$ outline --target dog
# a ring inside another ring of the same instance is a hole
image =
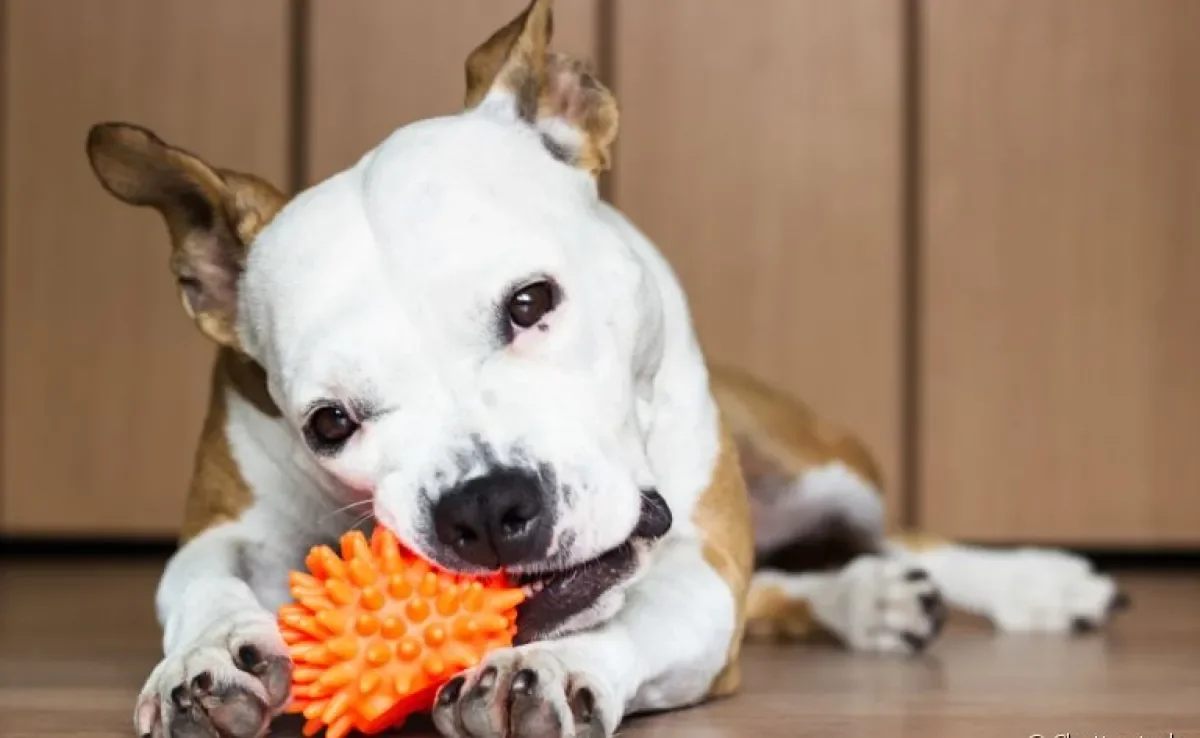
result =
[[[125,203],[158,211],[172,241],[170,265],[184,310],[216,348],[208,412],[200,436],[179,547],[166,566],[155,596],[164,652],[136,702],[133,725],[140,736],[257,738],[288,703],[292,667],[273,612],[289,600],[287,578],[312,546],[380,523],[431,564],[466,573],[506,571],[530,593],[518,613],[518,641],[441,687],[431,718],[447,738],[611,736],[629,714],[680,708],[733,694],[740,688],[740,648],[746,637],[799,638],[829,633],[853,651],[912,655],[934,641],[950,607],[979,613],[1004,630],[1062,632],[1103,626],[1124,601],[1112,580],[1093,572],[1086,560],[1053,550],[986,550],[921,536],[892,536],[884,527],[879,468],[858,438],[748,375],[705,362],[682,288],[654,245],[598,194],[597,177],[608,168],[619,119],[615,98],[582,62],[550,50],[551,1],[536,0],[468,55],[464,110],[401,127],[347,169],[289,199],[261,177],[217,167],[133,124],[99,123],[87,135],[88,161],[105,190]]]

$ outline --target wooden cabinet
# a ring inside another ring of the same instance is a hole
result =
[[[685,284],[703,344],[712,359],[741,366],[861,433],[879,456],[889,482],[889,518],[970,540],[1148,547],[1200,547],[1200,266],[1200,1],[1189,0],[756,0],[748,5],[721,0],[558,0],[555,47],[593,59],[619,97],[622,124],[607,193],[664,251]],[[350,165],[400,124],[461,109],[466,55],[527,0],[164,2],[153,0],[1,0],[0,245],[0,534],[170,536],[176,528],[205,397],[210,350],[179,309],[167,268],[167,239],[156,213],[122,206],[104,193],[87,168],[82,145],[88,125],[103,119],[135,120],[222,165],[255,171],[285,186],[312,183]]]
[[[1192,0],[932,0],[923,11],[922,202],[919,457],[921,523],[942,532],[977,540],[1051,542],[1095,546],[1190,546],[1200,545],[1200,3]]]
[[[285,184],[288,131],[287,4],[284,0],[210,0],[200,3],[148,0],[10,0],[4,4],[3,125],[2,338],[2,439],[0,495],[4,533],[21,535],[170,536],[178,525],[195,443],[206,402],[210,349],[180,309],[167,265],[169,250],[166,232],[156,212],[125,206],[104,193],[89,169],[83,147],[89,125],[108,118],[135,121],[212,160],[252,170]]]
[[[700,336],[710,359],[738,365],[811,403],[817,410],[860,431],[879,456],[890,484],[889,511],[895,520],[900,511],[902,376],[902,96],[901,3],[869,1],[755,0],[753,12],[726,0],[617,0],[612,80],[622,109],[613,182],[613,201],[664,250],[687,290]]]

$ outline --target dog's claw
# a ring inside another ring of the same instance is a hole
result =
[[[443,686],[441,691],[438,696],[437,705],[448,705],[456,702],[459,698],[466,680],[464,676],[458,676]]]
[[[184,685],[180,684],[172,689],[170,693],[170,697],[175,706],[181,709],[190,709],[192,703],[190,697],[190,693]]]
[[[906,642],[913,653],[919,653],[924,650],[929,641],[926,638],[910,632],[906,632],[902,634],[902,639]]]
[[[597,704],[596,694],[581,675],[569,673],[557,657],[543,650],[511,649],[494,654],[482,667],[447,684],[438,695],[433,713],[434,726],[447,738],[603,738],[608,735]]]
[[[595,711],[595,696],[589,688],[585,687],[581,687],[577,691],[575,696],[572,700],[572,710],[576,724],[583,724],[592,723]]]
[[[511,691],[519,693],[530,693],[537,684],[537,679],[536,672],[529,669],[523,669],[514,676],[511,686]]]
[[[249,644],[244,644],[237,650],[237,659],[239,667],[246,671],[254,671],[257,666],[263,661],[263,657],[259,649]]]

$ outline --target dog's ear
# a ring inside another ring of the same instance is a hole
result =
[[[558,158],[597,175],[610,166],[611,148],[618,130],[618,110],[615,98],[597,79],[589,67],[582,61],[548,51],[553,29],[552,0],[532,0],[525,10],[474,50],[466,61],[466,107],[471,108],[484,104],[508,105],[518,116],[538,128],[549,150]]]
[[[87,138],[87,153],[92,168],[104,187],[117,198],[131,205],[152,207],[162,215],[168,229],[172,245],[170,263],[184,309],[205,335],[220,345],[238,348],[236,333],[237,286],[251,241],[285,204],[286,197],[272,185],[256,176],[213,168],[194,155],[166,143],[142,127],[121,123],[103,123],[92,127]]]

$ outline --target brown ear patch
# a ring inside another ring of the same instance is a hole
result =
[[[618,130],[619,113],[615,97],[595,76],[589,65],[585,61],[554,53],[549,60],[546,86],[540,97],[537,118],[552,125],[556,122],[562,122],[579,137],[570,147],[547,131],[544,135],[568,154],[567,162],[595,174],[610,168],[610,152]]]
[[[552,0],[534,0],[515,18],[497,31],[469,55],[466,64],[466,108],[475,107],[493,90],[499,87],[512,93],[516,97],[519,115],[531,123],[536,113],[539,94],[545,83],[547,50],[553,33]]]
[[[237,285],[249,245],[255,236],[284,205],[286,198],[273,186],[258,177],[225,170],[217,170],[185,150],[169,145],[144,127],[123,123],[107,123],[93,126],[87,137],[87,153],[93,170],[103,187],[118,199],[135,206],[151,207],[160,213],[169,231],[172,247],[170,266],[175,277],[184,309],[204,334],[220,345],[236,347],[235,322]]]
[[[553,32],[552,0],[533,0],[522,13],[496,32],[472,52],[466,63],[466,108],[476,107],[493,91],[503,91],[512,97],[517,116],[539,129],[546,147],[557,159],[595,174],[609,168],[612,145],[618,131],[618,108],[615,98],[584,61],[548,51]]]
[[[102,185],[117,198],[130,204],[141,206],[164,207],[173,204],[178,207],[177,215],[184,218],[191,217],[199,224],[211,225],[215,215],[212,211],[212,203],[220,201],[223,185],[216,173],[192,154],[167,144],[151,131],[143,127],[125,123],[103,123],[91,127],[86,141],[89,160]]]

